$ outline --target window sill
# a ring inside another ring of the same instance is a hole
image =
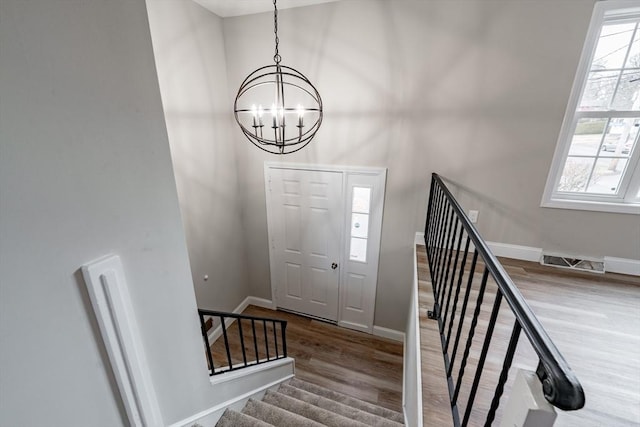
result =
[[[549,200],[545,200],[541,203],[541,207],[548,208],[553,208],[579,210],[613,213],[632,214],[640,215],[640,203],[618,203],[595,201],[574,200],[564,199],[551,199]]]

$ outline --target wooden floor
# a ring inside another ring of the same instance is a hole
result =
[[[556,426],[640,426],[640,278],[613,274],[577,273],[527,262],[502,259],[502,263],[557,346],[576,374],[585,391],[586,405],[582,410],[569,412],[558,411]],[[418,259],[421,318],[423,373],[423,396],[425,400],[425,426],[447,425],[437,417],[446,418],[448,391],[442,380],[443,361],[439,339],[433,332],[435,322],[427,319],[422,312],[433,305],[433,300],[424,246],[419,246]],[[471,416],[470,425],[483,425],[485,414],[491,400],[514,319],[503,301],[480,387]],[[478,323],[478,329],[471,348],[468,370],[463,376],[462,389],[459,401],[461,414],[465,411],[475,367],[495,294],[495,284],[489,283]],[[522,334],[509,377],[512,381],[515,368],[535,370],[538,358]],[[475,300],[477,289],[472,288],[470,302]],[[454,373],[459,372],[459,360],[454,366]],[[504,395],[509,395],[510,385],[508,381]],[[468,328],[464,327],[462,336],[466,339]],[[500,414],[493,425],[499,425]],[[501,408],[506,403],[502,397]],[[482,267],[476,273],[482,273]]]
[[[288,320],[286,333],[288,356],[295,358],[296,377],[402,413],[403,347],[402,343],[339,327],[334,325],[285,312],[250,306],[243,313],[252,315]],[[236,363],[242,361],[242,354],[238,336],[237,322],[229,328],[228,334],[232,349],[232,362]],[[223,339],[218,339],[212,346],[215,366],[227,365]],[[247,354],[255,359],[251,323],[243,320],[242,327],[246,338],[245,345]],[[265,357],[264,336],[259,327],[256,334],[259,344],[259,358]],[[270,355],[274,355],[275,347],[271,338],[273,334],[272,326],[268,324],[269,347]],[[278,333],[279,351],[282,351],[280,337]]]

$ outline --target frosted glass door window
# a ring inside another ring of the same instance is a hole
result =
[[[367,246],[367,239],[352,237],[351,239],[351,243],[350,260],[357,261],[366,262]]]
[[[369,216],[371,200],[371,188],[365,187],[353,187],[352,194],[351,224],[350,231],[350,260],[355,261],[366,262],[367,258],[367,242],[369,231]]]
[[[353,237],[368,238],[368,233],[369,215],[365,214],[352,213],[352,217],[351,236]]]
[[[352,212],[363,213],[369,213],[370,205],[371,192],[371,188],[353,187],[353,193]]]

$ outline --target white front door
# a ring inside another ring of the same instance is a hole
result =
[[[342,238],[343,211],[343,176],[341,172],[276,168],[269,168],[267,174],[270,210],[269,223],[272,264],[276,303],[278,307],[334,321],[338,321],[338,308],[340,273],[339,263]]]

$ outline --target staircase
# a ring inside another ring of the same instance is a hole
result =
[[[344,427],[397,427],[403,425],[403,414],[303,381],[295,378],[280,385],[277,391],[268,390],[261,401],[250,399],[240,413],[227,408],[215,427],[288,427],[292,426],[309,427],[321,426]]]

